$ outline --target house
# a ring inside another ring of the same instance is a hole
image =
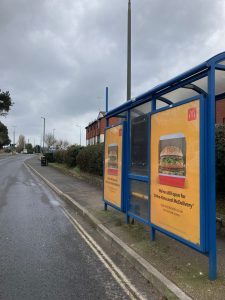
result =
[[[104,142],[104,132],[106,125],[105,113],[104,111],[100,111],[98,115],[97,119],[89,123],[89,125],[85,127],[86,131],[86,145],[92,145]],[[216,103],[216,123],[219,124],[225,124],[225,99],[221,99],[223,100],[218,100]],[[111,118],[110,117],[109,125],[114,125],[120,122],[121,120],[120,118],[115,117]]]
[[[104,142],[104,132],[106,125],[105,112],[101,111],[100,111],[98,115],[97,119],[89,123],[88,126],[85,127],[86,131],[86,145],[92,145]],[[114,117],[110,119],[109,124],[109,125],[113,125],[116,124],[120,122],[120,118]]]

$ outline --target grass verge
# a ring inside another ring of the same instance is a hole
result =
[[[83,180],[91,184],[97,186],[95,187],[102,188],[103,186],[103,181],[102,177],[88,173],[82,172],[77,166],[74,168],[70,168],[65,164],[53,163],[49,163],[49,165],[61,171],[66,174],[74,177],[78,179]]]

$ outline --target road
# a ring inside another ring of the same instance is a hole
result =
[[[0,299],[6,300],[61,299],[131,299],[125,291],[76,230],[64,213],[59,198],[25,167],[23,163],[27,156],[22,155],[11,157],[0,157]]]

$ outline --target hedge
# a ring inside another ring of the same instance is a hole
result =
[[[54,158],[55,162],[59,163],[63,163],[67,165],[69,167],[73,167],[78,166],[80,170],[86,172],[97,175],[102,176],[103,174],[103,144],[99,144],[95,145],[91,145],[86,147],[82,147],[77,145],[73,145],[67,148],[67,150],[57,150],[54,154]]]
[[[52,152],[48,152],[44,154],[47,159],[48,162],[54,162],[54,156]]]
[[[75,145],[71,146],[66,150],[59,150],[55,152],[55,161],[59,163],[65,163],[68,167],[73,167],[77,165],[80,169],[82,171],[90,173],[101,176],[103,175],[103,144],[94,145],[83,147]],[[225,179],[225,125],[216,125],[216,172],[217,192],[225,192],[225,183],[224,185]]]
[[[64,163],[64,159],[65,151],[67,150],[57,150],[54,154],[54,156],[55,162],[63,164],[61,163]]]
[[[86,172],[101,176],[103,175],[103,144],[96,144],[98,145],[93,145],[85,147],[79,151],[78,155],[77,156],[77,165],[79,166],[80,170]]]
[[[225,183],[224,185],[225,177],[225,125],[216,125],[216,175],[217,191],[220,192],[225,192]]]
[[[77,163],[76,159],[78,154],[81,150],[83,147],[77,145],[73,145],[69,147],[68,147],[66,151],[64,153],[64,157],[63,155],[64,161],[64,163],[69,167],[74,167],[78,164]]]

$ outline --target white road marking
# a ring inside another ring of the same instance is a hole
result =
[[[69,212],[62,208],[62,210],[65,215],[78,232],[80,235],[86,242],[97,256],[100,260],[110,272],[114,278],[118,283],[121,287],[131,299],[145,300],[146,298],[139,292],[137,290],[125,275],[113,262],[110,258],[104,251],[94,240],[87,232],[74,218]]]
[[[165,288],[171,291],[178,298],[182,300],[189,300],[193,299],[189,296],[176,285],[161,273],[147,261],[137,253],[126,245],[123,241],[120,240],[120,244],[124,251],[139,263],[140,267],[144,270],[140,271],[145,278],[145,272],[146,272],[161,282],[163,290],[163,292]],[[87,209],[83,207],[76,201],[67,194],[64,193],[52,183],[48,180],[31,166],[31,165],[24,162],[24,164],[28,168],[33,171],[33,175],[35,178],[35,175],[42,179],[59,197],[64,196],[68,200],[85,215],[96,224],[96,226],[102,230],[114,241],[118,242],[119,238],[117,237],[111,232],[101,224],[98,224],[97,219],[87,211]]]

